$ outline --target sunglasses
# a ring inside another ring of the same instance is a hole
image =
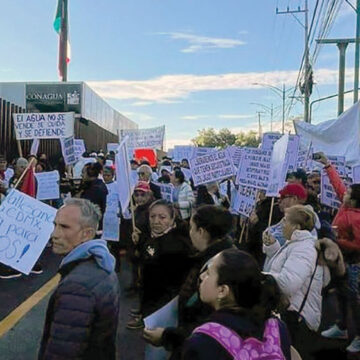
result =
[[[146,192],[141,192],[143,191],[139,192],[134,192],[134,196],[137,197],[145,197],[146,196]]]

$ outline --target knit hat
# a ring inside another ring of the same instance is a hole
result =
[[[302,200],[306,200],[307,198],[307,192],[303,185],[296,183],[292,183],[294,184],[289,184],[287,185],[279,192],[282,199],[283,198],[289,196],[295,196]]]
[[[136,185],[135,189],[134,190],[134,191],[138,191],[147,192],[151,191],[150,187],[148,183],[144,181],[139,181]]]

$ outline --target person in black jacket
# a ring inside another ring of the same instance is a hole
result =
[[[272,312],[280,307],[281,293],[273,276],[262,274],[260,268],[253,257],[247,253],[234,248],[225,250],[218,254],[202,269],[199,288],[201,300],[212,307],[215,311],[209,318],[207,322],[193,331],[192,335],[186,341],[183,348],[182,360],[218,360],[245,359],[274,359],[291,360],[290,339],[285,325],[277,318],[272,316]]]
[[[191,262],[189,257],[191,254],[191,246],[186,225],[181,220],[176,218],[176,212],[173,204],[163,200],[157,200],[149,206],[149,216],[150,234],[144,233],[139,233],[139,243],[140,260],[142,269],[141,273],[142,283],[140,298],[140,308],[142,317],[138,317],[133,321],[128,322],[127,328],[132,329],[137,329],[143,326],[141,318],[149,315],[163,306],[176,296],[190,268]]]
[[[115,259],[109,252],[105,240],[93,240],[96,232],[101,215],[99,208],[87,200],[73,198],[65,201],[65,205],[58,210],[54,222],[55,226],[52,234],[53,248],[54,253],[65,256],[60,265],[59,271],[61,276],[60,282],[49,300],[45,323],[38,359],[43,360],[65,359],[70,360],[116,360],[116,339],[118,320],[120,292],[118,278],[114,271],[115,265]]]
[[[187,337],[196,326],[204,321],[212,311],[210,307],[202,303],[198,296],[198,278],[202,267],[214,256],[223,250],[233,246],[232,240],[226,235],[231,231],[232,225],[232,217],[229,211],[223,208],[212,205],[205,205],[198,208],[193,215],[190,221],[190,236],[193,245],[198,252],[193,258],[193,265],[187,276],[179,292],[179,312],[178,319],[179,325],[177,328],[169,327],[165,329],[161,328],[144,330],[144,338],[149,342],[156,346],[163,346],[167,350],[172,352],[171,356],[171,360],[180,359],[182,345]]]
[[[102,215],[104,214],[106,207],[106,199],[108,192],[107,188],[103,180],[98,178],[102,171],[102,167],[100,163],[96,162],[94,163],[90,163],[85,165],[82,172],[82,182],[80,192],[77,196],[78,197],[89,200],[94,204],[99,206]],[[102,228],[102,219],[101,219],[99,227],[100,231]]]

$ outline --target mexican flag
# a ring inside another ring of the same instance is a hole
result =
[[[58,0],[57,8],[54,21],[53,26],[55,30],[59,35],[59,65],[58,63],[59,73],[60,77],[63,78],[64,72],[64,68],[70,61],[70,44],[68,36],[68,19],[67,0]],[[64,64],[62,60],[65,55],[66,57],[66,64]],[[65,38],[66,40],[66,47],[65,44]]]

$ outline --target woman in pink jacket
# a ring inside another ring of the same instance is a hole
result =
[[[343,253],[347,269],[347,282],[345,292],[341,291],[343,289],[338,289],[339,299],[340,300],[341,320],[337,321],[337,324],[322,332],[322,336],[330,338],[339,338],[348,339],[346,322],[347,316],[347,302],[349,302],[351,307],[356,331],[355,337],[351,343],[346,349],[350,352],[360,352],[360,303],[359,305],[360,293],[359,285],[360,277],[360,184],[353,184],[347,188],[334,167],[329,162],[324,153],[318,153],[320,157],[318,161],[322,163],[333,187],[338,197],[343,203],[334,219],[332,225],[337,231],[337,242]]]

